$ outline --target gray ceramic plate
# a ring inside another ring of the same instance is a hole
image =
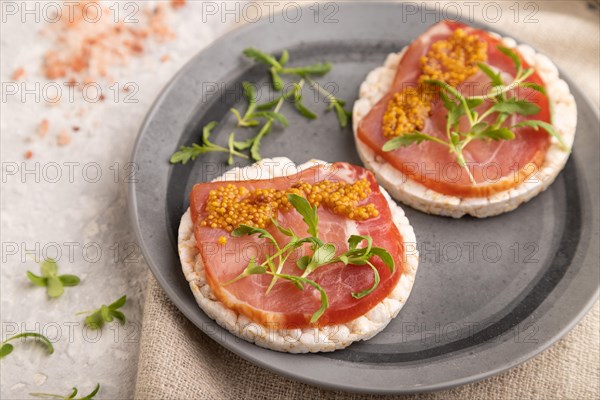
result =
[[[175,77],[154,104],[140,132],[132,160],[139,165],[138,179],[130,188],[130,205],[133,222],[146,258],[156,278],[179,309],[214,340],[248,360],[283,375],[323,387],[373,393],[404,393],[441,389],[481,379],[518,365],[551,345],[576,324],[594,302],[598,295],[599,176],[599,117],[574,85],[570,85],[577,102],[579,116],[575,148],[566,168],[548,190],[510,214],[482,220],[464,218],[457,220],[427,215],[404,207],[417,235],[422,260],[411,297],[397,319],[373,339],[330,354],[290,355],[267,350],[235,338],[208,318],[196,304],[181,269],[177,254],[176,235],[180,217],[187,207],[192,184],[212,179],[227,169],[221,156],[208,155],[186,166],[170,166],[167,161],[178,146],[198,140],[200,127],[211,120],[221,120],[232,105],[240,105],[240,81],[262,82],[266,74],[239,55],[245,47],[258,46],[269,53],[288,49],[297,65],[328,59],[334,63],[334,70],[321,81],[337,84],[339,97],[353,101],[367,72],[382,64],[389,52],[397,51],[423,32],[433,21],[422,23],[419,15],[402,22],[402,7],[397,4],[361,4],[341,3],[334,15],[337,23],[317,22],[308,12],[295,24],[281,18],[248,25],[227,35],[196,56]],[[340,130],[333,115],[324,115],[310,123],[289,110],[291,127],[284,131],[273,130],[261,148],[265,157],[286,155],[298,163],[312,158],[359,163],[350,128]],[[229,128],[222,128],[217,138],[224,140]],[[308,102],[313,109],[323,109],[325,105]]]

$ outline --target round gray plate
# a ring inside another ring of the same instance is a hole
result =
[[[338,22],[325,21],[324,9],[318,23],[306,8],[304,16],[295,24],[281,18],[247,25],[224,37],[192,59],[171,82],[156,101],[140,131],[132,158],[139,168],[137,182],[130,185],[130,212],[144,255],[158,281],[183,314],[213,339],[249,361],[289,377],[324,387],[371,393],[403,393],[442,389],[480,379],[513,367],[545,349],[567,332],[586,312],[598,296],[599,176],[599,116],[574,85],[570,85],[577,102],[579,118],[574,151],[564,171],[547,191],[511,213],[488,219],[463,218],[459,220],[427,215],[404,206],[416,233],[422,258],[411,297],[398,317],[384,331],[368,342],[355,344],[344,350],[326,354],[291,355],[267,350],[238,339],[214,323],[197,306],[181,270],[177,252],[177,229],[193,183],[214,179],[226,169],[223,156],[209,154],[185,166],[171,166],[167,161],[178,146],[198,141],[201,126],[212,120],[222,120],[233,105],[243,107],[240,83],[244,80],[263,83],[267,73],[241,56],[242,49],[253,46],[274,53],[288,48],[296,65],[326,60],[332,61],[335,69],[321,80],[337,90],[336,96],[353,101],[367,72],[383,63],[388,53],[401,49],[434,22],[434,15],[424,24],[418,14],[404,22],[400,4],[363,4],[342,3],[333,17]],[[355,150],[350,128],[340,129],[334,116],[326,113],[309,123],[287,107],[291,125],[286,131],[276,129],[265,139],[262,151],[264,157],[287,156],[299,163],[312,158],[361,164]],[[326,106],[306,90],[304,99],[310,108],[322,111]],[[222,143],[233,126],[230,117],[215,135]]]

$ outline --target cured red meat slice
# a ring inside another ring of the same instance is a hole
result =
[[[382,120],[388,103],[393,94],[409,86],[416,86],[421,72],[420,61],[427,53],[434,42],[449,38],[455,30],[460,28],[469,34],[474,34],[487,43],[487,64],[501,72],[504,79],[510,82],[517,72],[512,60],[497,49],[500,40],[486,31],[475,29],[461,23],[444,21],[435,25],[409,45],[399,64],[390,93],[382,98],[361,121],[358,128],[358,138],[386,161],[410,178],[439,193],[464,197],[485,197],[518,186],[533,172],[543,164],[550,141],[549,133],[541,129],[537,131],[529,127],[523,127],[515,130],[516,136],[514,140],[489,141],[475,140],[466,146],[463,153],[477,184],[473,185],[469,180],[468,174],[459,167],[453,154],[444,146],[434,142],[426,141],[386,153],[381,148],[388,139],[383,135]],[[545,95],[528,88],[519,88],[513,92],[516,97],[530,101],[540,107],[539,113],[529,116],[515,115],[504,123],[513,125],[529,118],[551,123],[549,100]],[[422,132],[447,140],[445,129],[447,110],[438,100],[433,106]],[[464,95],[484,95],[491,87],[489,78],[480,71],[458,87]],[[536,72],[525,80],[544,87],[544,82]],[[487,100],[477,111],[483,111],[492,104]],[[523,68],[530,67],[521,57]]]
[[[195,236],[205,269],[207,281],[215,296],[228,307],[265,326],[280,329],[309,327],[311,316],[320,306],[320,293],[309,285],[302,291],[288,281],[279,279],[269,294],[264,295],[272,277],[265,275],[253,275],[226,286],[222,284],[238,276],[253,256],[260,262],[275,251],[267,240],[253,236],[234,237],[225,229],[204,226],[200,223],[207,215],[206,204],[211,190],[230,184],[244,187],[251,191],[258,188],[269,188],[285,190],[300,182],[313,184],[324,180],[351,183],[361,179],[368,181],[372,193],[358,205],[373,204],[379,212],[379,216],[356,222],[336,214],[323,205],[318,208],[319,224],[319,238],[324,242],[335,243],[337,255],[348,250],[347,238],[353,234],[370,235],[373,239],[373,245],[385,248],[394,258],[396,265],[393,274],[377,256],[370,259],[378,270],[381,280],[376,290],[362,298],[356,299],[350,294],[370,288],[373,284],[373,271],[367,266],[345,265],[340,262],[319,268],[308,276],[323,287],[329,298],[329,307],[314,325],[323,326],[348,322],[364,314],[385,298],[394,288],[402,274],[404,249],[401,235],[393,222],[389,206],[372,173],[362,168],[345,163],[334,163],[329,166],[317,165],[293,175],[265,180],[202,183],[194,186],[191,195],[191,210]],[[292,228],[299,237],[307,236],[307,227],[299,213],[294,209],[278,212],[277,219],[282,226]],[[291,257],[285,264],[283,273],[301,275],[301,271],[295,265],[296,257]],[[277,239],[281,247],[290,241],[271,224],[265,228]],[[299,249],[298,256],[308,253],[309,247]],[[222,237],[227,238],[224,245]]]

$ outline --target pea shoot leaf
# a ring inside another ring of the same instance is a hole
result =
[[[279,73],[279,70],[274,67],[270,67],[269,71],[272,81],[273,89],[276,91],[280,91],[283,89],[284,85],[283,79],[281,77]]]
[[[305,106],[302,104],[301,100],[294,101],[294,105],[295,109],[299,112],[299,114],[310,120],[312,120],[317,119],[317,115]]]
[[[280,73],[287,74],[292,74],[304,76],[304,75],[321,76],[327,74],[332,69],[332,64],[327,62],[328,63],[318,63],[306,66],[301,67],[287,68],[283,68]]]
[[[392,272],[394,271],[395,267],[395,262],[393,258],[389,252],[385,249],[380,247],[372,247],[369,254],[378,256],[382,261],[390,270]]]
[[[41,334],[34,332],[22,332],[24,333],[17,334],[4,340],[0,345],[0,359],[10,354],[14,350],[14,346],[7,342],[19,339],[34,338],[36,342],[43,344],[49,354],[53,354],[54,350],[53,346],[49,339],[45,336]]]
[[[383,147],[383,151],[391,151],[403,147],[409,146],[413,144],[418,144],[424,141],[434,141],[438,142],[439,139],[423,133],[416,131],[415,132],[402,135],[389,140],[385,143]]]
[[[102,304],[99,309],[91,312],[85,319],[86,326],[94,330],[102,328],[107,322],[112,322],[115,317],[122,325],[126,322],[125,315],[117,309],[123,307],[126,303],[127,298],[125,294],[109,305]]]
[[[86,395],[82,397],[76,398],[78,393],[78,389],[74,387],[72,388],[72,392],[66,396],[54,394],[46,393],[29,393],[31,396],[43,398],[50,398],[62,400],[92,400],[100,390],[100,384],[97,384],[93,391]]]
[[[540,128],[544,129],[547,133],[555,137],[559,142],[564,150],[570,151],[570,147],[566,144],[561,136],[555,129],[552,125],[546,122],[537,120],[527,120],[519,123],[513,126],[512,128],[531,127],[537,130]]]
[[[509,48],[502,46],[497,46],[497,49],[512,60],[515,66],[516,70],[516,75],[520,75],[522,70],[522,64],[521,60],[519,56],[516,52]]]
[[[272,56],[257,49],[253,48],[248,48],[243,51],[243,54],[247,57],[251,58],[260,63],[264,64],[268,66],[274,67],[279,70],[282,68],[281,64]]]
[[[248,104],[246,111],[243,115],[238,109],[234,108],[230,110],[237,122],[237,128],[251,128],[260,127],[254,136],[242,141],[235,141],[234,136],[235,132],[230,133],[226,148],[209,141],[211,130],[216,126],[218,122],[211,122],[204,127],[201,142],[181,146],[171,156],[169,161],[173,164],[186,164],[201,155],[212,152],[221,152],[227,154],[227,162],[230,166],[234,161],[234,157],[249,158],[255,161],[262,160],[260,150],[262,139],[272,130],[274,121],[280,123],[284,128],[289,126],[289,122],[286,116],[280,110],[284,102],[292,102],[295,110],[304,117],[310,120],[317,119],[317,114],[305,106],[301,100],[301,89],[306,80],[330,101],[328,109],[334,109],[337,118],[341,127],[346,127],[349,123],[350,113],[344,109],[345,102],[334,97],[332,93],[316,84],[310,77],[315,76],[322,76],[331,70],[332,64],[328,62],[321,62],[309,65],[288,67],[290,56],[288,50],[283,50],[278,59],[274,56],[255,48],[247,48],[242,52],[245,56],[265,66],[271,80],[274,93],[280,93],[285,87],[285,81],[282,77],[291,75],[301,78],[298,82],[292,82],[293,90],[286,91],[272,100],[262,104],[257,104],[257,95],[255,86],[249,82],[242,82],[242,92]]]
[[[60,297],[64,292],[64,286],[76,286],[81,282],[78,276],[66,274],[64,275],[58,275],[58,270],[59,268],[57,262],[53,259],[48,258],[39,263],[42,276],[36,275],[30,271],[26,271],[26,275],[30,282],[36,286],[41,287],[46,287],[46,290],[49,297],[54,298]]]
[[[528,101],[524,100],[518,100],[511,98],[493,105],[492,108],[494,111],[511,114],[532,115],[539,113],[540,109],[537,105]]]
[[[368,295],[374,291],[377,287],[378,286],[380,281],[380,277],[379,273],[377,269],[374,265],[367,261],[367,265],[372,269],[374,278],[374,282],[372,286],[370,288],[363,290],[359,292],[355,292],[351,293],[352,297],[356,299],[360,299]]]
[[[494,71],[491,67],[486,64],[482,63],[478,63],[477,66],[478,64],[479,69],[483,72],[490,78],[491,82],[494,86],[500,86],[504,83],[499,72]]]
[[[232,160],[232,155],[243,158],[249,158],[244,154],[240,153],[231,146],[227,148],[217,145],[210,141],[210,136],[213,130],[218,124],[218,122],[214,121],[207,124],[203,127],[201,139],[201,144],[194,143],[190,146],[180,146],[179,150],[171,156],[170,161],[172,164],[176,164],[180,163],[185,165],[187,162],[195,160],[200,155],[212,152],[221,152],[229,154],[229,160]],[[236,110],[234,114],[240,115]]]
[[[544,87],[538,84],[531,82],[523,82],[519,84],[519,86],[532,89],[541,93],[545,95],[546,93],[546,91]]]
[[[296,194],[291,193],[287,195],[287,197],[291,204],[302,217],[308,228],[308,233],[314,237],[318,237],[318,220],[319,220],[316,207],[311,206],[309,202],[305,198],[300,196]]]
[[[264,111],[260,112],[257,112],[253,114],[251,114],[252,118],[259,118],[270,119],[278,122],[285,127],[289,127],[289,122],[285,116],[281,113],[272,111]]]

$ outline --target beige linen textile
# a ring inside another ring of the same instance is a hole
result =
[[[324,390],[287,379],[249,363],[214,342],[187,320],[168,299],[153,277],[149,277],[144,316],[136,392],[136,399],[314,399],[318,398],[339,399],[366,399],[379,397],[358,395]],[[599,307],[598,302],[577,327],[551,348],[526,363],[503,374],[483,381],[442,392],[397,397],[409,399],[594,399],[600,398]],[[490,25],[531,44],[548,56],[574,80],[597,108],[599,100],[598,71],[600,39],[598,11],[590,11],[584,1],[547,1],[539,3],[539,11],[536,15],[537,23],[514,23],[512,15],[505,11],[501,21]],[[515,1],[498,2],[506,11]],[[583,132],[583,134],[598,134],[598,132]]]

